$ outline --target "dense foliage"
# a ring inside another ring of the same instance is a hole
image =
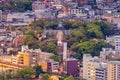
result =
[[[112,31],[112,29],[108,23],[95,21],[93,22],[85,23],[79,26],[78,24],[77,29],[73,29],[68,37],[67,35],[66,38],[68,41],[69,39],[69,43],[68,45],[71,51],[73,51],[75,52],[71,55],[74,57],[80,59],[82,59],[82,55],[85,54],[92,54],[93,56],[97,56],[99,55],[99,51],[104,47],[108,46],[109,45],[104,42],[104,37],[105,39],[106,35],[111,35],[112,33],[111,29]]]
[[[59,62],[60,61],[60,57],[54,54],[49,58],[52,59],[55,61]]]
[[[3,10],[14,11],[19,12],[23,12],[28,10],[32,10],[32,0],[11,0],[6,3],[2,5],[0,5],[0,9]]]
[[[40,74],[43,73],[42,67],[41,66],[37,66],[35,67],[36,77],[39,77]]]
[[[68,40],[68,46],[69,50],[73,51],[72,54],[73,57],[80,59],[82,59],[82,55],[85,54],[93,54],[91,55],[95,56],[99,55],[99,51],[104,47],[108,46],[109,45],[105,43],[104,40],[106,36],[107,35],[111,35],[112,33],[112,29],[109,24],[101,21],[86,22],[72,21],[62,21],[63,23],[64,28],[68,30],[69,28],[71,31],[69,36],[64,36],[64,39]],[[25,41],[24,39],[24,44],[28,45],[32,48],[41,48],[41,50],[52,53],[57,54],[57,47],[55,42],[54,44],[55,36],[50,36],[48,33],[44,39],[43,36],[41,40],[39,40],[37,35],[42,36],[44,34],[44,30],[49,29],[53,29],[53,30],[57,28],[58,21],[51,21],[39,20],[35,22],[31,24],[30,25],[30,29],[26,30],[23,32],[26,36]],[[54,58],[54,56],[51,57]]]
[[[42,75],[42,79],[45,80],[49,80],[51,75],[47,73],[46,73]]]
[[[70,77],[67,77],[63,80],[75,80],[73,76],[68,76]]]
[[[24,68],[17,71],[17,75],[19,78],[30,79],[28,78],[33,78],[35,74],[35,71],[31,68],[27,67],[29,68]]]
[[[22,80],[20,79],[25,80],[31,79],[37,77],[41,74],[43,73],[43,71],[41,67],[42,66],[37,66],[33,68],[27,67],[20,69],[16,70],[10,69],[7,70],[2,72],[2,74],[0,74],[0,80],[20,80],[18,79]]]

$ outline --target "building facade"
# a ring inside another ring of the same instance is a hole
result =
[[[96,80],[107,80],[107,67],[105,68],[97,68],[96,71]]]
[[[54,73],[58,73],[59,69],[59,62],[53,61],[54,60],[49,60],[47,63],[47,72]]]
[[[92,57],[90,54],[86,54],[83,56],[83,78],[87,80],[106,80],[106,70],[103,69],[106,68],[107,66],[104,66],[108,64],[100,61],[98,57]],[[103,71],[102,70],[103,70]],[[104,71],[104,72],[103,72]],[[102,74],[101,74],[102,73]]]
[[[108,79],[106,80],[120,80],[120,62],[118,61],[112,61],[108,62],[107,75]]]
[[[63,61],[63,73],[64,73],[69,76],[71,75],[75,77],[79,76],[79,64],[77,59],[67,58],[67,59]]]
[[[105,43],[106,42],[114,46],[115,46],[115,50],[120,50],[120,36],[118,35],[116,35],[112,36],[106,37]]]

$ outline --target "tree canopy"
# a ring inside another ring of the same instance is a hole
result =
[[[68,76],[70,77],[67,77],[63,80],[75,80],[73,76]]]
[[[65,20],[67,21],[62,21],[63,23],[64,28],[66,29],[70,29],[71,31],[70,30],[70,35],[64,36],[64,40],[65,39],[69,41],[68,44],[68,49],[74,52],[75,53],[70,56],[74,57],[78,59],[82,59],[82,55],[85,54],[92,54],[93,56],[97,56],[99,55],[99,51],[103,48],[101,47],[106,47],[109,45],[104,42],[104,38],[109,35],[114,34],[112,33],[112,29],[111,27],[108,23],[100,21],[85,22],[79,21],[69,21]],[[52,30],[56,29],[58,22],[56,21],[47,21],[40,19],[41,20],[37,20],[37,21],[32,23],[31,25],[30,23],[30,31],[29,29],[24,31],[24,33],[26,36],[25,41],[24,39],[24,44],[30,45],[29,46],[32,48],[41,48],[42,51],[48,52],[52,53],[57,54],[57,48],[56,50],[57,46],[56,43],[53,41],[51,41],[55,39],[54,34],[54,36],[46,35],[47,37],[43,39],[42,38],[40,42],[37,36],[38,34],[41,35],[43,34],[44,30],[49,29],[54,29]],[[44,41],[46,40],[50,40],[48,42]]]
[[[97,56],[99,55],[99,51],[103,48],[101,47],[105,47],[109,45],[104,42],[104,37],[105,39],[106,35],[110,35],[112,34],[111,32],[112,28],[110,27],[108,23],[95,21],[94,22],[90,22],[79,25],[81,24],[77,23],[77,25],[78,27],[72,30],[71,31],[70,35],[65,37],[69,42],[68,45],[69,49],[74,52],[72,55],[72,56],[76,58],[81,59],[83,54],[92,54],[93,56]]]
[[[45,80],[49,80],[51,75],[50,75],[47,73],[46,73],[42,75],[42,79]]]
[[[42,67],[41,66],[37,66],[35,68],[37,78],[41,73],[43,73]]]
[[[23,12],[28,10],[32,10],[32,0],[11,0],[6,3],[2,5],[0,5],[0,9],[3,10],[9,10],[17,12]]]
[[[26,68],[24,68],[17,71],[17,76],[21,78],[27,79],[32,78],[35,76],[35,72],[32,68],[28,67]]]

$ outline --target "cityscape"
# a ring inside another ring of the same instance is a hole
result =
[[[120,80],[120,0],[0,0],[0,80]]]

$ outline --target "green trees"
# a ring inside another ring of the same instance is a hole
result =
[[[75,80],[73,76],[68,76],[70,77],[67,77],[63,80]]]
[[[34,43],[34,39],[33,36],[29,35],[26,35],[24,41],[25,46],[26,45],[30,45],[30,44]]]
[[[2,74],[0,74],[0,80],[9,80],[15,78],[16,75],[14,73],[16,72],[12,69],[8,69],[8,70],[2,72]]]
[[[50,58],[54,60],[54,61],[58,61],[59,63],[60,59],[59,56],[54,54],[50,57]]]
[[[95,56],[99,55],[99,51],[100,51],[102,47],[109,46],[104,42],[103,38],[104,39],[106,35],[110,35],[111,34],[111,30],[112,30],[108,24],[103,22],[98,22],[97,21],[93,22],[85,23],[81,25],[78,23],[78,25],[76,25],[80,27],[77,27],[77,29],[73,29],[70,34],[70,35],[65,38],[68,40],[69,40],[68,46],[70,50],[74,52],[72,55],[74,57],[78,59],[82,59],[82,55],[85,54],[93,54],[91,55]]]
[[[93,38],[103,38],[103,32],[102,34],[100,26],[92,23],[88,23],[86,26],[86,28],[88,32],[90,37]]]
[[[107,34],[108,35],[112,35],[113,34],[112,27],[110,27],[110,24],[102,21],[98,22],[100,21],[94,21],[93,23],[100,26],[102,32],[105,38]]]
[[[64,38],[69,41],[68,46],[69,49],[75,53],[71,55],[78,59],[82,59],[82,55],[85,54],[92,54],[94,56],[99,55],[99,51],[100,51],[102,47],[104,47],[108,46],[104,41],[104,37],[105,39],[106,35],[111,35],[112,33],[112,29],[109,24],[101,21],[95,21],[86,23],[86,22],[73,21],[69,21],[65,20],[67,21],[63,21],[63,25],[65,29],[71,29],[70,35],[69,36],[65,36]],[[48,52],[52,53],[57,54],[56,48],[56,46],[57,48],[56,43],[50,41],[52,38],[52,40],[55,39],[54,36],[52,36],[48,35],[47,38],[41,39],[41,41],[40,42],[36,36],[37,34],[41,35],[41,33],[42,33],[44,29],[55,29],[57,26],[57,22],[55,21],[46,21],[41,19],[37,21],[31,24],[31,30],[27,30],[23,33],[26,35],[25,41],[24,39],[24,43],[28,45],[32,48],[38,48],[40,47],[42,51]],[[51,58],[56,60],[56,55],[52,56],[53,57]],[[58,57],[57,60],[58,62]],[[48,39],[48,43],[47,41]]]
[[[43,73],[42,68],[40,66],[36,66],[35,68],[26,67],[21,69],[15,70],[10,69],[5,71],[4,70],[2,74],[0,74],[0,80],[4,79],[5,80],[13,80],[11,79],[15,80],[14,79],[16,80],[21,79],[28,80],[26,79],[31,79],[37,77],[42,73]]]
[[[54,42],[51,42],[47,43],[47,44],[45,48],[47,50],[45,51],[56,54],[57,53],[56,48],[57,48],[56,44],[52,43]]]
[[[47,73],[46,73],[42,75],[42,79],[45,80],[49,80],[50,79],[50,75]]]
[[[43,71],[41,67],[42,66],[37,66],[35,67],[36,77],[38,77],[42,72],[43,74]]]
[[[26,67],[28,68],[24,68],[17,71],[17,75],[19,78],[30,79],[28,78],[33,78],[35,76],[35,72],[32,68]]]
[[[32,10],[32,0],[9,0],[11,1],[5,4],[0,6],[0,9],[5,10],[10,10],[18,12],[23,12],[27,10]]]
[[[46,43],[42,41],[38,44],[40,45],[40,49],[43,51],[55,54],[57,54],[57,50],[56,49],[57,47],[55,43],[51,42]]]
[[[3,79],[3,77],[0,73],[0,79]]]
[[[58,23],[55,21],[48,21],[40,19],[38,20],[30,25],[32,26],[30,27],[34,27],[34,28],[38,27],[42,29],[55,29],[57,27]]]
[[[9,3],[7,3],[4,5],[4,9],[5,8],[8,10],[12,8],[11,4]]]
[[[37,42],[37,33],[35,33],[35,31],[28,29],[30,30],[27,30],[23,32],[25,36],[25,38],[23,42],[24,45],[28,45],[30,47],[28,48],[36,49],[40,48],[39,44]]]
[[[84,79],[80,78],[82,79],[79,80],[86,80]]]

